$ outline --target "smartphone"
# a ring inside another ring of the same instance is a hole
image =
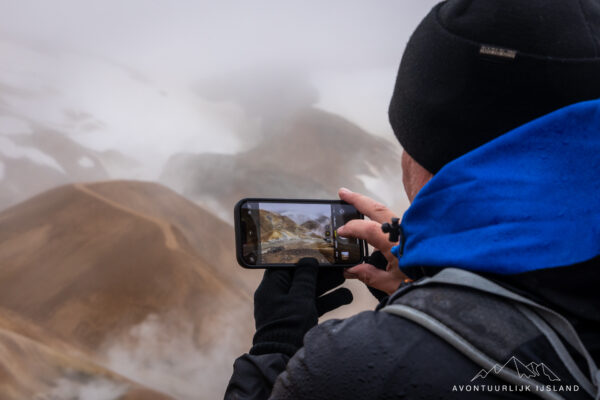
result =
[[[337,236],[337,228],[351,220],[364,218],[353,205],[337,200],[275,199],[256,198],[244,198],[237,203],[234,210],[237,261],[244,268],[293,267],[303,257],[314,257],[322,267],[349,267],[360,263],[367,255],[367,243],[363,240]]]

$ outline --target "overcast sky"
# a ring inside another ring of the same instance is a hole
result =
[[[397,64],[409,34],[435,2],[424,0],[381,0],[377,1],[335,0],[284,1],[280,0],[230,1],[174,0],[108,0],[104,1],[80,0],[1,0],[0,5],[0,24],[2,30],[45,42],[53,43],[112,57],[116,60],[153,73],[179,73],[186,77],[222,69],[234,69],[244,66],[271,63],[292,63],[311,69],[334,68],[342,71],[388,67]]]
[[[392,138],[387,119],[387,108],[400,58],[410,34],[436,1],[426,0],[301,0],[208,1],[196,0],[0,0],[0,83],[46,90],[35,101],[10,103],[20,112],[51,123],[88,146],[100,149],[118,147],[126,153],[140,148],[144,156],[163,161],[171,153],[184,150],[236,152],[235,126],[246,123],[234,105],[217,104],[198,97],[205,82],[229,80],[231,76],[253,81],[252,71],[292,70],[316,88],[318,107],[340,114],[373,133]],[[87,131],[74,127],[72,117],[78,113],[91,115],[93,120],[86,122]],[[43,52],[43,56],[26,54],[18,46]],[[212,132],[212,138],[198,139],[200,132]]]

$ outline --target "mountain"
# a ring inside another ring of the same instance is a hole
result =
[[[265,128],[266,137],[258,139],[250,149],[234,155],[207,153],[181,153],[172,156],[165,166],[160,181],[200,204],[205,204],[229,222],[234,204],[242,197],[327,198],[337,199],[337,190],[341,185],[380,199],[379,194],[370,190],[366,182],[372,179],[382,177],[387,180],[388,186],[401,188],[400,159],[400,146],[370,134],[344,118],[312,107],[308,107],[298,111],[285,119]],[[403,192],[398,190],[394,201],[403,202]]]
[[[25,199],[56,186],[71,182],[83,181],[104,180],[108,178],[108,174],[96,152],[85,148],[62,134],[51,130],[38,127],[33,127],[29,133],[14,134],[0,126],[0,210],[4,209]]]
[[[140,171],[142,167],[141,163],[133,158],[125,155],[117,150],[112,149],[94,153],[97,159],[98,158],[110,177],[121,177],[126,176],[130,179],[133,179],[136,175],[140,175]]]
[[[471,380],[471,382],[481,378],[484,379],[491,373],[498,374],[506,368],[518,374],[519,377],[530,378],[541,378],[536,380],[542,383],[547,381],[554,382],[560,380],[553,371],[543,363],[539,363],[531,362],[526,365],[513,355],[509,360],[502,365],[496,364],[489,370],[481,369]]]
[[[253,271],[241,270],[236,260],[234,252],[234,235],[233,228],[208,211],[163,185],[151,182],[123,181],[110,181],[105,183],[99,182],[87,186],[93,187],[94,192],[121,205],[153,218],[169,221],[176,227],[187,240],[199,259],[202,259],[207,267],[212,269],[213,273],[233,286],[239,288],[239,294],[244,296],[245,300],[250,300],[260,278],[259,271]]]
[[[277,213],[261,209],[259,211],[260,239],[262,243],[274,240],[289,239],[295,239],[310,238],[310,228],[305,226],[306,223],[302,225],[297,224],[295,221],[288,217]]]
[[[171,397],[145,387],[93,362],[66,343],[54,338],[33,324],[9,313],[5,310],[0,310],[0,378],[0,391],[4,400],[16,400],[31,398],[69,399],[73,398],[86,400],[100,396],[104,398],[111,396],[133,400],[167,400]],[[40,334],[37,341],[19,333],[20,330]]]
[[[318,236],[322,237],[326,234],[325,231],[331,229],[331,221],[330,217],[322,216],[315,220],[309,220],[301,224],[300,226],[310,231],[314,234]]]
[[[232,228],[196,205],[161,185],[145,182],[118,181],[60,186],[0,212],[0,318],[0,328],[9,333],[0,336],[0,346],[13,349],[25,346],[34,350],[22,353],[22,366],[38,362],[40,366],[23,375],[36,387],[53,382],[52,391],[69,386],[69,382],[53,381],[52,377],[68,378],[65,367],[85,381],[110,375],[119,389],[120,375],[140,392],[140,385],[179,399],[219,397],[222,393],[231,370],[231,360],[248,349],[252,332],[251,292],[239,276],[246,272],[234,264]],[[0,371],[0,387],[23,387],[16,375]],[[80,362],[83,373],[77,375],[78,368],[70,368]]]

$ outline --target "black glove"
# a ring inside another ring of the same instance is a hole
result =
[[[379,269],[383,270],[387,269],[388,262],[384,255],[378,250],[371,254],[365,262],[374,266]],[[389,296],[383,291],[367,286],[368,289],[375,298],[380,302]]]
[[[305,333],[317,324],[319,316],[334,309],[351,302],[353,298],[351,292],[345,288],[340,288],[325,295],[324,293],[343,283],[344,279],[342,269],[324,268],[319,268],[317,261],[313,258],[302,258],[294,269],[266,269],[261,283],[254,294],[254,313],[256,329],[250,354],[255,355],[274,353],[283,353],[292,356],[302,346]]]

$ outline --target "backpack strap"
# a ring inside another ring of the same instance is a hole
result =
[[[572,375],[576,380],[593,398],[598,399],[600,391],[596,390],[598,379],[600,378],[598,369],[596,367],[596,374],[591,370],[592,381],[591,383],[579,368],[564,345],[562,341],[551,327],[538,315],[528,307],[521,305],[516,305],[520,312],[524,315],[544,334],[556,353]]]
[[[392,304],[383,308],[382,311],[402,317],[420,325],[443,339],[480,367],[486,370],[492,369],[495,365],[500,363],[496,360],[492,359],[454,331],[436,319],[421,311],[406,305],[400,304]],[[544,385],[530,378],[518,376],[520,375],[506,367],[497,373],[497,376],[509,383],[520,386],[528,386],[540,389],[530,392],[537,395],[543,399],[552,400],[564,400],[562,396],[553,392],[542,390]]]
[[[543,333],[565,365],[582,388],[594,399],[600,400],[600,372],[594,361],[580,339],[575,330],[566,318],[552,310],[504,288],[478,275],[465,270],[453,268],[446,268],[434,276],[414,282],[411,286],[425,286],[435,284],[442,284],[466,287],[507,299],[517,304],[519,310]],[[482,355],[493,362],[487,369],[491,368],[496,363],[442,323],[424,313],[404,305],[392,304],[381,309],[386,312],[402,316],[419,324],[437,334],[484,368]],[[591,381],[581,372],[555,331],[559,332],[561,336],[583,356],[587,363]],[[471,346],[457,345],[455,335]],[[540,394],[558,394],[547,392],[536,392]],[[535,381],[529,385],[540,384]],[[431,318],[427,323],[425,317]],[[559,396],[547,398],[562,398]],[[512,378],[506,375],[505,379]],[[391,301],[396,297],[392,296]],[[435,330],[431,329],[436,326]]]

